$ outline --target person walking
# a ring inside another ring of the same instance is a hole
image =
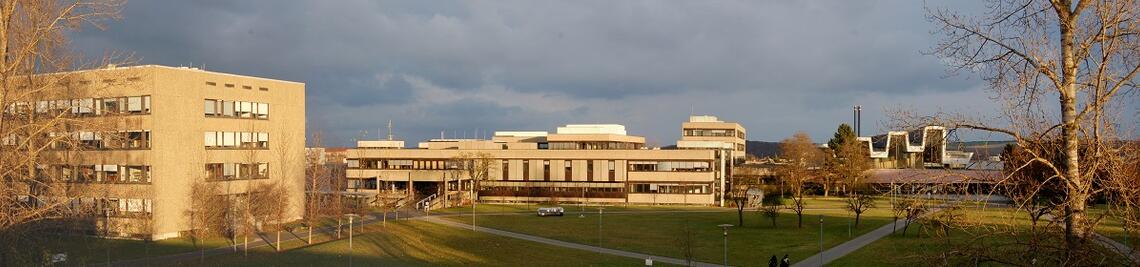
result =
[[[789,259],[787,254],[786,253],[781,261],[780,267],[790,267],[790,259]]]
[[[776,256],[777,255],[772,255],[769,262],[768,266],[771,267],[778,267],[779,264],[777,263],[779,262]]]

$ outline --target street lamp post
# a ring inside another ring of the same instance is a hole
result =
[[[597,237],[598,243],[598,247],[601,247],[602,243],[602,218],[604,207],[599,206],[598,208],[597,206],[598,212],[598,239]]]
[[[819,214],[820,235],[820,239],[819,243],[820,253],[819,252],[820,257],[819,260],[820,266],[823,266],[824,262],[824,256],[823,251],[824,253],[823,246],[823,216]]]
[[[354,218],[358,215],[354,214],[347,214],[346,216],[348,217],[349,221],[349,266],[353,265],[353,232]]]
[[[727,254],[728,248],[727,238],[728,236],[727,230],[729,227],[733,227],[733,225],[731,224],[721,224],[717,227],[721,227],[723,232],[724,251],[723,254],[723,262],[724,266],[728,266],[728,258]]]

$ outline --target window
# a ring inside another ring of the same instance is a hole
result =
[[[612,182],[616,180],[616,178],[615,161],[611,160],[609,161],[608,162],[608,180]]]
[[[252,87],[247,85],[243,85],[242,88],[247,90],[251,90],[252,88]]]
[[[260,119],[268,119],[269,113],[269,104],[265,103],[257,103],[257,108],[255,112],[254,112],[257,118]]]
[[[236,105],[235,103],[237,116],[241,118],[251,118],[252,116],[252,110],[253,110],[252,106],[250,102],[236,102],[237,103]]]
[[[121,182],[134,183],[150,183],[150,170],[149,166],[122,166],[123,171],[122,178]]]
[[[96,180],[103,182],[114,182],[119,181],[119,170],[118,165],[95,165],[95,171],[97,176]]]
[[[227,88],[232,88],[236,86],[234,84],[230,84],[228,83],[223,85]]]
[[[230,101],[222,101],[222,116],[228,116],[230,117],[234,116],[234,102]]]
[[[594,165],[592,160],[588,160],[587,163],[587,180],[590,181],[594,181],[594,176],[593,169],[594,171],[593,165]]]
[[[119,103],[116,98],[109,98],[107,99],[101,99],[97,102],[101,103],[98,105],[100,108],[101,114],[117,114],[120,110]]]
[[[567,181],[572,181],[572,161],[568,160],[564,160],[564,180]]]
[[[545,181],[549,181],[550,179],[550,164],[549,160],[543,160],[543,169],[544,173],[543,174],[543,180]]]
[[[650,188],[650,184],[633,184],[631,192],[635,193],[651,193]]]
[[[509,160],[503,160],[502,165],[502,180],[509,180],[509,175],[510,171],[509,166]]]
[[[218,110],[217,105],[217,100],[209,99],[205,99],[204,104],[205,116],[216,116],[221,114]]]
[[[214,82],[206,82],[204,83],[208,86],[216,86],[216,83]]]
[[[127,112],[132,113],[149,113],[149,105],[144,105],[145,102],[148,102],[149,96],[144,97],[140,96],[136,96],[134,97],[130,97],[126,98],[127,100]],[[146,106],[146,108],[143,107]]]
[[[530,176],[529,167],[530,160],[524,160],[523,163],[523,180],[525,181],[529,181]]]
[[[628,168],[632,171],[710,171],[709,162],[701,161],[663,161],[659,162],[655,161],[631,161]]]
[[[269,91],[269,88],[263,87],[259,87],[259,90],[262,91]]]
[[[209,181],[222,180],[224,177],[224,168],[222,163],[206,163],[205,166],[206,180]]]

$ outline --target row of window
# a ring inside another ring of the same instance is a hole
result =
[[[715,137],[737,137],[743,139],[745,138],[745,133],[742,131],[731,129],[683,129],[683,136],[692,136]]]
[[[91,132],[83,131],[71,133],[69,138],[63,133],[50,133],[49,137],[57,142],[51,146],[55,149],[69,149],[72,143],[70,142],[75,142],[80,148],[90,150],[132,150],[147,149],[151,148],[151,138],[150,131],[146,130],[130,130],[126,131]]]
[[[69,202],[69,207],[74,210],[86,210],[95,211],[109,217],[126,217],[149,216],[152,212],[152,199],[114,198],[74,198]]]
[[[268,164],[263,162],[261,163],[209,163],[205,164],[206,181],[212,181],[240,180],[259,179],[268,179]]]
[[[220,149],[235,148],[250,148],[267,149],[268,145],[269,137],[268,133],[262,132],[205,132],[204,137],[204,143],[206,148]]]
[[[35,198],[25,195],[21,195],[16,197],[16,201],[29,205],[39,207],[53,207],[59,209],[64,209],[81,212],[87,212],[112,217],[132,217],[149,216],[152,212],[152,201],[148,199],[114,198],[105,198],[83,197],[72,198],[68,197],[39,197]]]
[[[26,114],[31,111],[33,111],[38,114],[52,114],[69,113],[76,116],[92,116],[131,115],[149,114],[151,110],[151,105],[150,96],[126,96],[124,97],[88,98],[74,99],[38,101],[34,103],[28,102],[19,102],[8,105],[3,112],[7,115]]]
[[[631,193],[652,193],[675,194],[705,194],[709,193],[709,185],[692,185],[670,184],[631,184]]]
[[[641,149],[643,145],[638,143],[618,142],[550,142],[547,149],[558,150],[626,150]]]
[[[49,174],[65,182],[92,183],[113,183],[142,184],[151,183],[151,171],[150,166],[142,165],[109,165],[101,164],[99,165],[54,165],[50,166]]]
[[[711,170],[709,162],[703,161],[629,161],[629,171],[659,171],[682,172],[703,172]]]
[[[269,103],[264,103],[208,99],[204,99],[204,114],[208,117],[228,117],[239,118],[262,119],[268,119],[269,115]]]
[[[400,169],[423,170],[451,170],[460,169],[460,162],[455,160],[445,159],[405,160],[362,159],[351,159],[347,161],[347,167],[352,168],[377,169]]]
[[[564,161],[564,173],[563,177],[564,181],[573,181],[573,168],[572,161]],[[594,161],[590,160],[586,160],[586,175],[587,181],[595,181],[594,174]],[[543,181],[550,181],[551,177],[550,172],[550,160],[542,160],[543,168]],[[615,161],[611,160],[608,163],[608,181],[612,182],[617,180],[616,179]],[[530,164],[531,160],[523,160],[522,165],[523,170],[522,171],[524,181],[530,181]],[[509,161],[504,160],[502,164],[502,180],[510,180],[510,172]]]
[[[234,84],[230,83],[226,83],[222,85],[226,88],[234,88],[237,86]],[[246,85],[241,85],[241,89],[252,90],[254,86]],[[212,87],[217,86],[217,82],[213,82],[207,81],[205,84]],[[258,90],[263,91],[269,91],[269,88],[265,87],[258,87]]]

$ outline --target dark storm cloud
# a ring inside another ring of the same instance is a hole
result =
[[[438,136],[439,130],[510,129],[551,130],[560,124],[601,122],[626,123],[630,131],[663,144],[672,143],[680,123],[691,112],[710,113],[746,124],[754,140],[778,140],[797,130],[807,130],[819,139],[848,118],[848,107],[857,102],[884,106],[927,99],[949,108],[983,97],[977,81],[958,77],[943,79],[945,67],[935,58],[919,54],[934,42],[920,1],[753,2],[709,1],[600,1],[568,2],[526,1],[256,1],[131,1],[122,21],[111,23],[107,31],[87,30],[73,34],[75,45],[94,56],[109,50],[134,52],[145,64],[194,65],[212,70],[306,82],[309,130],[324,131],[338,144],[346,144],[365,130],[381,128],[390,119],[396,121],[398,134],[411,141]]]

